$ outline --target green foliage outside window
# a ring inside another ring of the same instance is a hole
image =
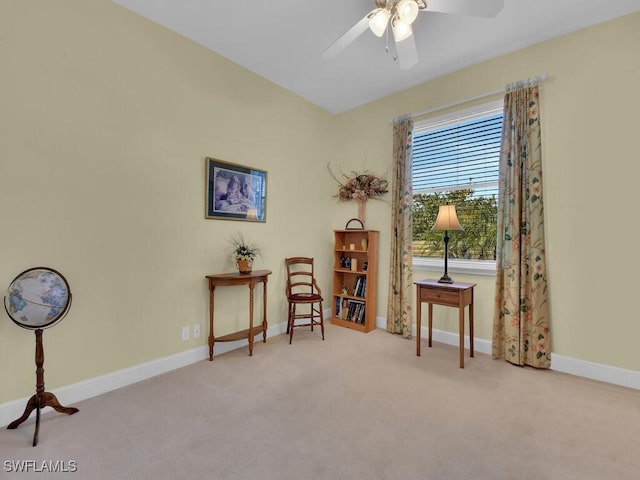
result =
[[[449,204],[455,204],[459,222],[465,230],[448,232],[450,236],[449,247],[449,258],[488,260],[495,259],[497,236],[497,200],[495,196],[482,196],[474,197],[474,189],[465,189],[441,193],[427,194],[415,194],[413,198],[413,256],[434,257],[442,257],[444,253],[443,232],[432,232],[431,228],[435,223],[440,205]]]

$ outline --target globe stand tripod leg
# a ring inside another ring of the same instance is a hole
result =
[[[22,423],[27,420],[30,415],[32,411],[38,408],[37,403],[37,398],[34,394],[28,401],[24,412],[22,416],[18,419],[10,423],[7,427],[9,429],[15,429]]]
[[[22,423],[27,420],[33,410],[36,410],[36,422],[33,443],[34,448],[37,445],[39,432],[40,420],[40,410],[48,405],[60,413],[65,413],[71,415],[80,411],[74,407],[65,407],[61,405],[54,394],[44,390],[44,354],[42,342],[42,329],[35,330],[36,338],[36,356],[35,354],[37,383],[36,388],[36,394],[32,396],[29,400],[22,416],[8,425],[7,429],[15,429]]]

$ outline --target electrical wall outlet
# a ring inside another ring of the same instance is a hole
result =
[[[186,341],[189,340],[190,334],[190,327],[188,326],[183,326],[182,329],[182,341]]]
[[[193,338],[199,338],[201,334],[201,329],[200,324],[196,324],[194,325],[193,326]]]

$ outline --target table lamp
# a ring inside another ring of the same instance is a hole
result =
[[[431,230],[434,231],[444,231],[444,243],[445,247],[444,262],[444,274],[438,281],[438,283],[445,283],[450,284],[454,282],[448,274],[448,246],[449,238],[448,231],[453,230],[463,230],[463,229],[458,220],[456,212],[455,205],[440,205],[438,215],[435,224]]]

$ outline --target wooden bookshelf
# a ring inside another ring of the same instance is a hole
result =
[[[332,292],[332,314],[331,323],[367,333],[376,328],[376,310],[379,231],[369,230],[334,230],[334,256]],[[345,287],[347,292],[342,292]]]

